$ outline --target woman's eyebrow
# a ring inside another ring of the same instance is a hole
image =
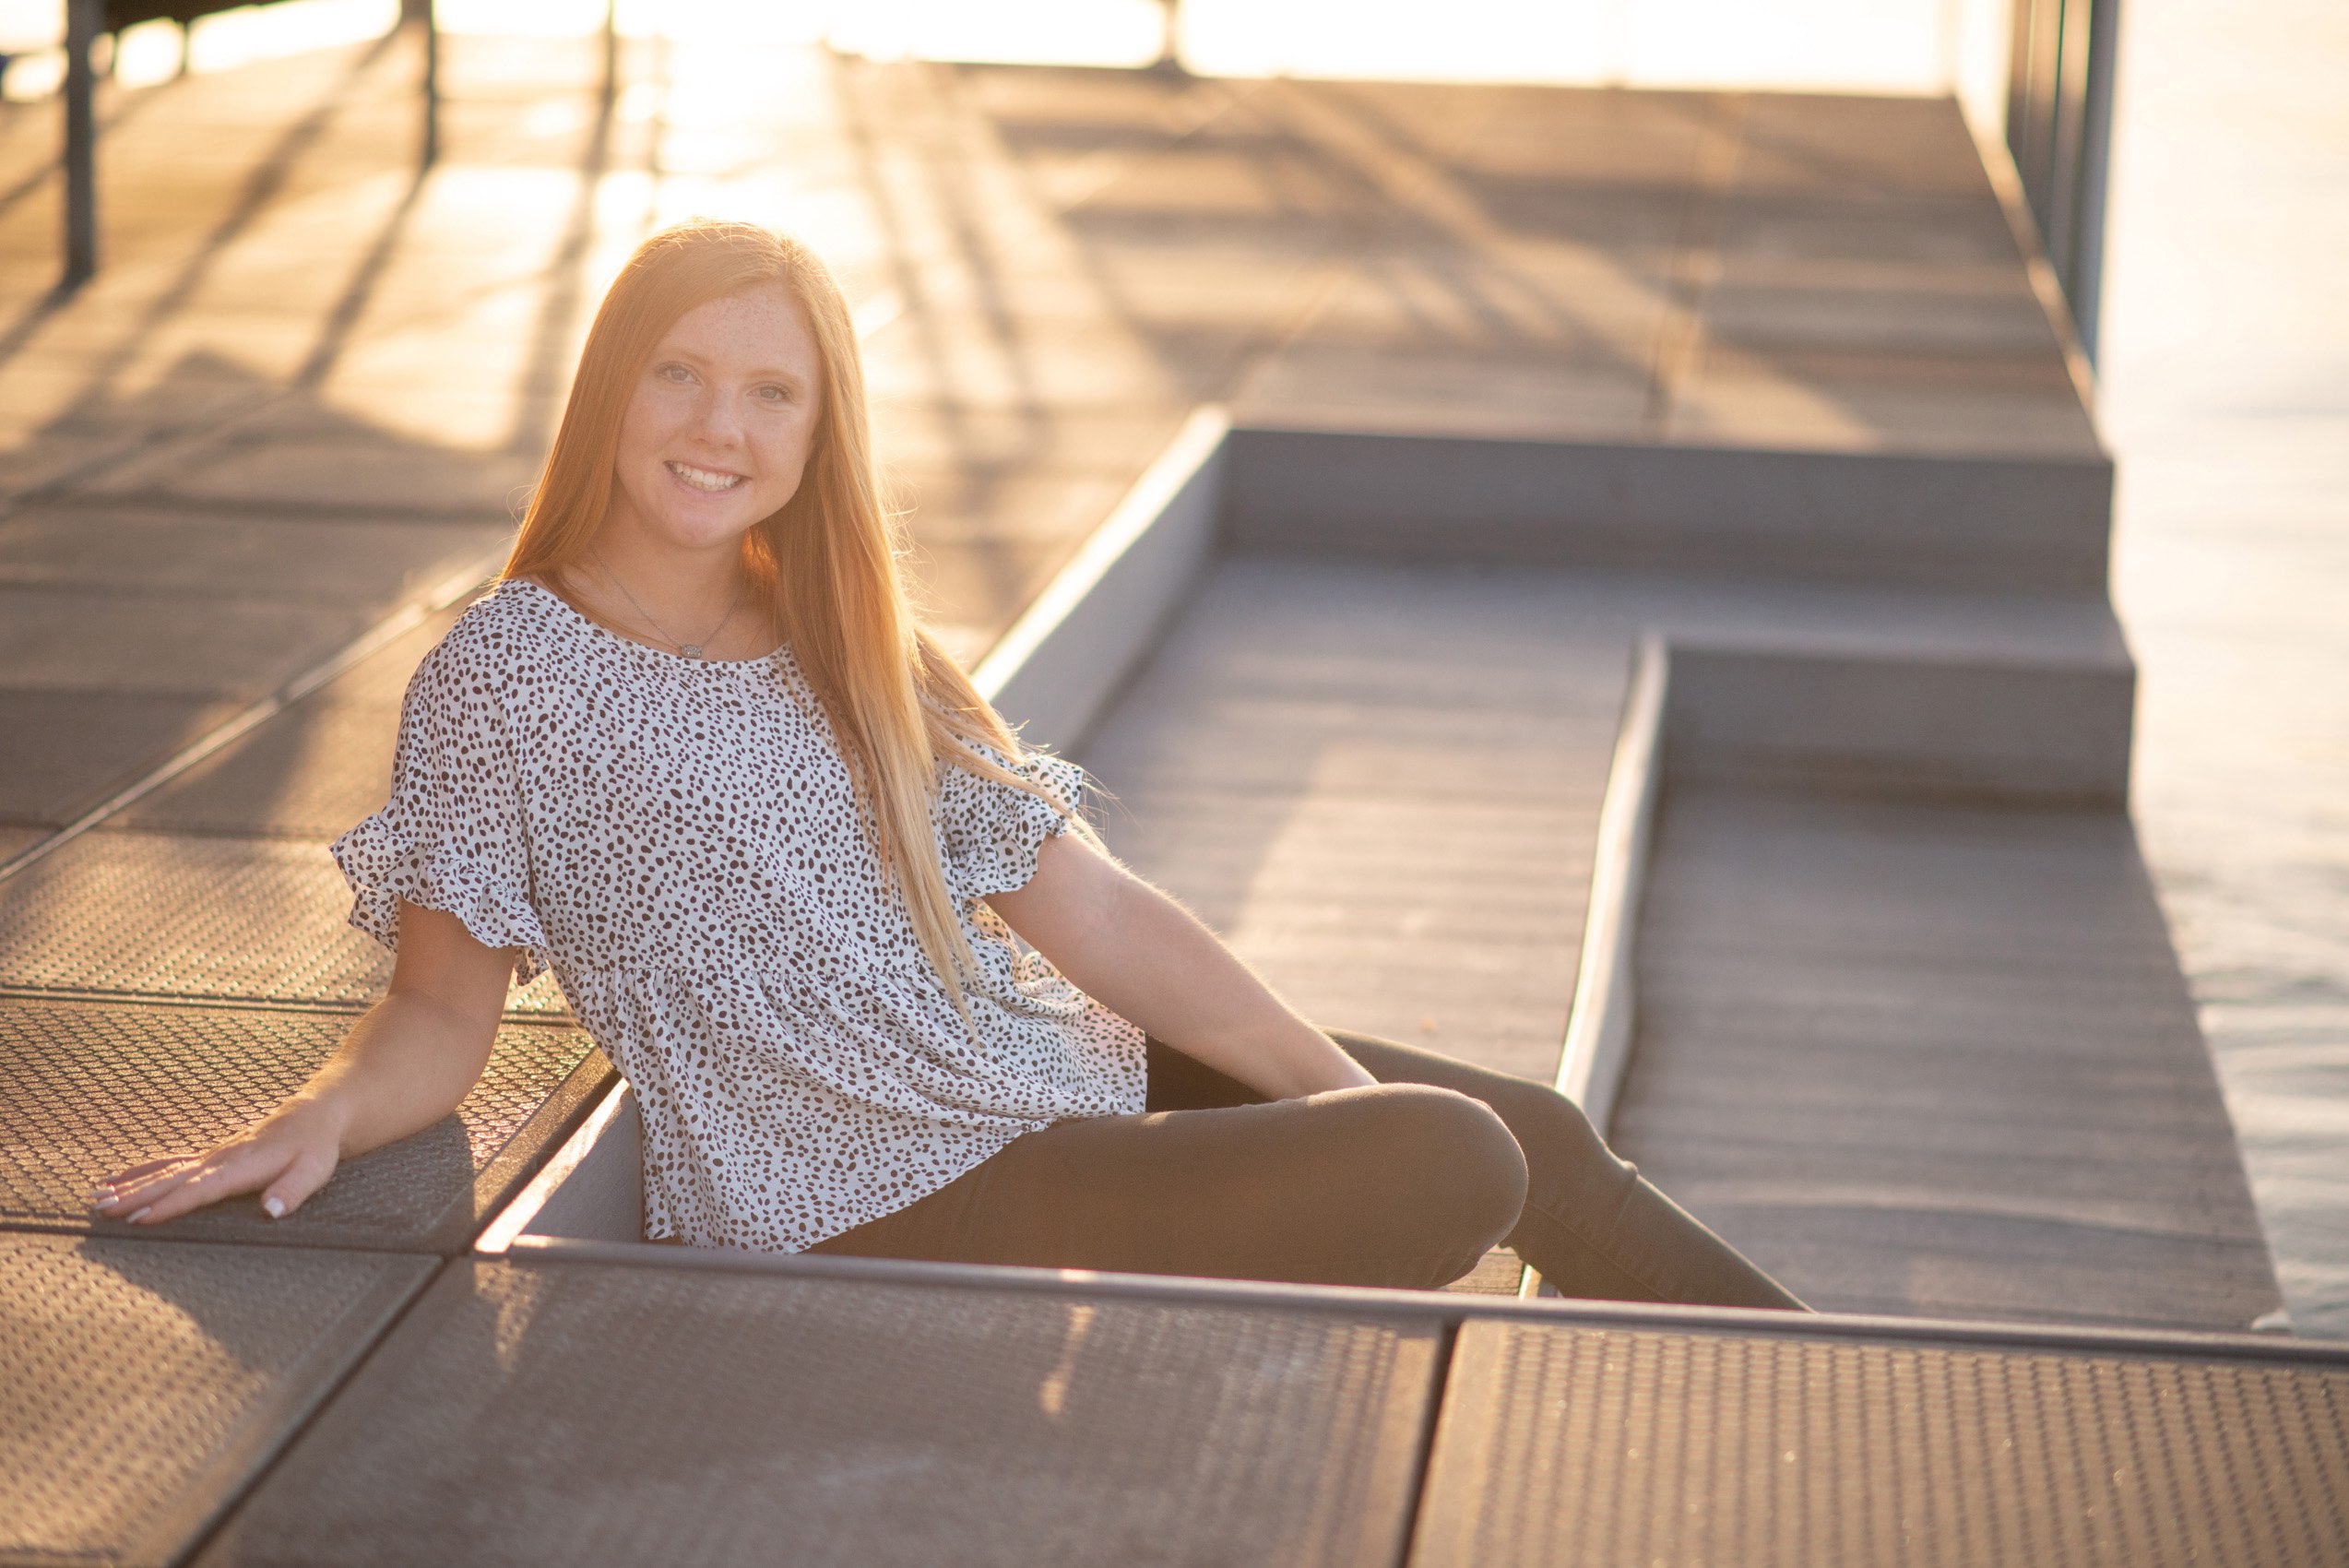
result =
[[[698,368],[708,368],[712,362],[709,358],[684,347],[665,347],[653,354],[654,361],[675,360],[685,362]],[[786,381],[797,384],[804,383],[808,378],[801,373],[778,367],[757,367],[743,373],[748,378]]]

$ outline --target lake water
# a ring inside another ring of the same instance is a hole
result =
[[[2336,0],[2281,0],[2249,13],[2218,0],[2173,0],[2126,11],[2100,415],[2122,473],[2114,588],[2142,667],[2135,804],[2142,834],[2233,1110],[2295,1325],[2301,1333],[2349,1337],[2349,291],[2342,287],[2349,232],[2349,14]]]

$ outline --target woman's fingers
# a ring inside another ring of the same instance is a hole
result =
[[[307,1148],[295,1156],[290,1165],[262,1192],[262,1208],[275,1219],[292,1212],[328,1180],[338,1164],[332,1154]]]
[[[134,1222],[144,1220],[155,1206],[214,1170],[219,1150],[116,1190],[112,1198],[100,1206],[100,1212],[105,1218]]]
[[[339,1158],[338,1136],[330,1123],[318,1118],[296,1116],[266,1123],[202,1154],[165,1156],[133,1166],[93,1194],[94,1209],[103,1218],[136,1224],[160,1224],[203,1206],[242,1194],[260,1192],[264,1209],[274,1218],[292,1212],[331,1177]]]
[[[222,1150],[184,1176],[165,1179],[172,1183],[168,1190],[136,1199],[138,1206],[123,1217],[136,1224],[159,1224],[223,1198],[262,1188],[281,1175],[295,1158],[293,1150],[247,1144]]]
[[[101,1188],[94,1200],[94,1206],[107,1218],[119,1218],[150,1201],[189,1177],[210,1157],[204,1155],[178,1156],[168,1162],[149,1162],[160,1168],[148,1170],[146,1174],[130,1179],[119,1179]]]

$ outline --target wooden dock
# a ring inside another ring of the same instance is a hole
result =
[[[1321,83],[861,62],[789,49],[630,55],[673,113],[635,117],[571,46],[455,41],[443,164],[419,181],[393,155],[415,64],[398,41],[162,88],[109,107],[115,259],[70,300],[30,273],[54,216],[23,115],[21,191],[0,206],[0,1470],[36,1481],[0,1512],[0,1557],[133,1562],[734,1562],[789,1540],[810,1561],[1525,1562],[2325,1562],[2349,1552],[2349,1366],[2323,1349],[2234,1336],[2276,1300],[2230,1132],[2125,814],[2132,670],[2104,591],[2111,480],[2025,233],[1950,103],[1930,101]],[[1614,1131],[1652,1175],[1830,1313],[1798,1322],[1576,1303],[685,1253],[637,1241],[625,1095],[545,988],[515,997],[493,1074],[447,1124],[360,1161],[283,1225],[239,1204],[161,1235],[88,1222],[77,1189],[153,1141],[222,1134],[308,1069],[381,981],[381,956],[341,927],[325,841],[377,802],[405,675],[480,578],[550,423],[593,286],[651,221],[718,208],[807,230],[849,284],[936,617],[1002,692],[1083,694],[1014,714],[1100,773],[1111,845],[1189,900],[1311,1014],[1543,1077],[1559,1070],[1633,662],[1651,646],[1673,669],[1629,920],[1634,1018]],[[1153,459],[1179,449],[1191,478],[1163,507]],[[1088,566],[1104,517],[1132,538]]]

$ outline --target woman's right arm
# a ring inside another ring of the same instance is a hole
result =
[[[229,1196],[257,1191],[273,1218],[291,1212],[326,1182],[340,1160],[422,1130],[449,1113],[480,1079],[492,1047],[518,949],[488,947],[471,935],[457,917],[401,900],[395,970],[386,994],[357,1022],[324,1066],[266,1117],[206,1151],[151,1159],[108,1179],[93,1195],[98,1214],[139,1224],[157,1224]]]

